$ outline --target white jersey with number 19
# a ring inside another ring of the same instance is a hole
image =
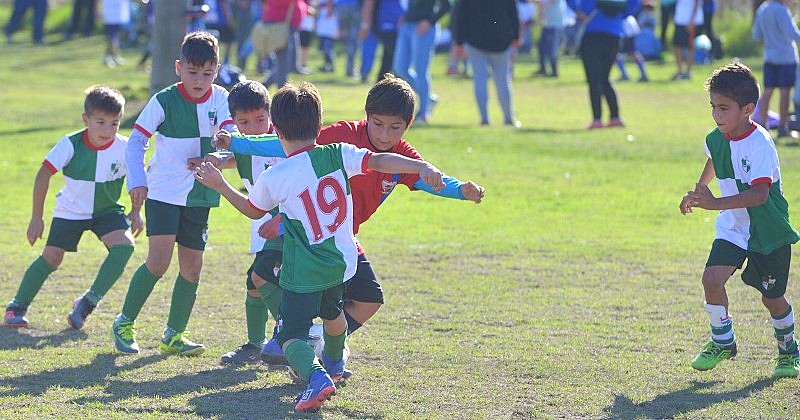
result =
[[[313,293],[333,287],[349,279],[356,273],[357,253],[353,231],[353,204],[348,179],[366,172],[370,151],[347,144],[338,143],[324,146],[314,146],[302,149],[276,165],[269,168],[260,175],[249,197],[250,205],[265,212],[278,205],[283,219],[284,229],[284,249],[280,280],[280,287],[298,293]]]

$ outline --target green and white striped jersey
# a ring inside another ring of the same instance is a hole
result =
[[[181,82],[154,94],[137,119],[134,128],[148,138],[156,133],[155,152],[147,169],[148,198],[175,205],[191,207],[217,207],[219,203],[219,194],[195,181],[194,172],[187,168],[187,159],[195,157],[200,157],[214,151],[210,139],[220,127],[232,124],[227,102],[228,92],[220,86],[212,85],[207,94],[198,100],[193,99],[185,91]],[[131,178],[131,183],[137,186],[138,180]]]
[[[707,135],[705,145],[707,156],[712,159],[721,195],[724,197],[736,195],[760,183],[770,183],[770,191],[767,201],[762,205],[755,207],[722,210],[719,214],[716,223],[716,238],[726,240],[746,250],[767,255],[783,245],[796,243],[800,237],[789,221],[788,204],[782,193],[780,166],[776,148],[768,131],[759,125],[753,123],[751,129],[739,138],[728,138],[717,127]]]
[[[49,152],[43,163],[53,174],[63,170],[64,186],[57,194],[53,217],[71,220],[85,220],[113,211],[124,211],[124,206],[119,202],[126,173],[125,154],[128,138],[117,133],[115,140],[99,148],[89,143],[88,130],[84,129],[64,136]]]
[[[336,143],[331,145],[311,147],[301,150],[261,174],[257,180],[249,199],[250,204],[265,211],[278,205],[283,219],[284,235],[283,261],[280,276],[280,287],[298,293],[312,293],[336,286],[351,278],[356,272],[357,253],[353,231],[353,204],[348,179],[366,172],[370,151],[347,144]]]

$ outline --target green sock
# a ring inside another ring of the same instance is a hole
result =
[[[153,274],[148,270],[145,264],[142,264],[137,270],[134,275],[129,286],[123,306],[122,314],[131,321],[134,321],[148,298],[160,277]]]
[[[167,327],[172,329],[179,333],[185,332],[196,298],[196,292],[198,287],[198,283],[192,283],[185,279],[182,275],[178,274],[173,291]]]
[[[95,306],[115,283],[124,271],[126,265],[134,250],[134,245],[122,245],[116,245],[111,247],[107,256],[101,266],[98,272],[95,280],[85,295]]]
[[[260,299],[266,306],[275,321],[279,320],[280,317],[279,312],[282,295],[282,291],[278,286],[268,282],[258,288],[260,295]]]
[[[43,256],[39,256],[36,260],[34,260],[25,272],[14,299],[14,301],[17,305],[27,307],[32,301],[40,289],[47,278],[55,269],[45,260]]]
[[[347,335],[346,331],[341,334],[337,336],[330,336],[327,332],[323,330],[324,344],[324,350],[325,354],[330,361],[336,361],[341,360],[343,356],[343,352],[345,341]]]
[[[260,346],[264,343],[266,331],[266,323],[268,319],[268,315],[266,305],[258,298],[248,295],[245,302],[247,328],[248,336],[248,342],[254,345]]]
[[[309,346],[307,342],[300,340],[296,340],[285,349],[285,356],[291,367],[295,369],[300,377],[308,381],[314,370],[323,370],[323,368],[317,360],[313,349]]]

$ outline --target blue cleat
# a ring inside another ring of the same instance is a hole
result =
[[[336,393],[336,388],[330,376],[323,370],[314,370],[311,375],[307,389],[302,393],[296,401],[295,410],[302,412],[311,412],[319,410],[325,401],[329,400]]]
[[[21,306],[17,304],[12,303],[7,306],[6,311],[4,317],[3,325],[7,327],[18,328],[28,327],[28,320],[25,316],[27,311],[27,306]]]
[[[326,355],[323,350],[321,360],[326,370],[331,378],[335,381],[346,379],[353,375],[351,370],[345,369],[346,359],[342,358],[337,361],[331,361]]]
[[[134,321],[128,321],[122,320],[119,315],[115,320],[112,327],[112,331],[115,341],[115,347],[117,352],[128,354],[135,354],[139,353],[139,347],[136,341],[136,332],[134,328]]]
[[[260,357],[262,361],[268,364],[273,365],[287,365],[288,362],[283,351],[276,338],[274,336],[262,346],[260,353]]]
[[[94,304],[83,296],[82,296],[73,301],[73,310],[67,317],[68,324],[75,330],[80,330],[83,326],[88,316],[95,308]]]

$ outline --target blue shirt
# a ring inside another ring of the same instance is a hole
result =
[[[791,15],[789,8],[781,2],[773,0],[764,3],[758,8],[752,31],[753,38],[764,42],[764,61],[773,64],[794,64],[798,62],[798,56],[796,43],[800,41],[800,32]]]
[[[623,37],[622,21],[626,16],[633,15],[637,12],[641,4],[640,0],[627,0],[625,9],[622,13],[612,16],[610,16],[596,9],[596,0],[567,0],[568,6],[577,13],[580,11],[588,16],[594,13],[594,15],[586,25],[585,32],[600,32],[610,34],[617,37]]]

